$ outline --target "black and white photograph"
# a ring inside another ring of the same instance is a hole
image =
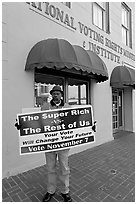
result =
[[[1,5],[2,9],[2,193],[2,202],[110,202],[135,202],[135,1],[119,2],[121,1],[97,2],[90,1],[52,2],[12,2],[2,1]]]

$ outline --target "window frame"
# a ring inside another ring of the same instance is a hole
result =
[[[122,31],[121,29],[122,35],[122,42],[127,46],[131,48],[132,48],[132,12],[130,8],[129,8],[125,2],[122,2],[121,5],[122,12],[120,13],[122,13],[121,20],[121,25]],[[127,16],[127,26],[123,24],[122,20],[123,16],[123,8],[126,12],[127,14],[126,18]],[[123,39],[123,30],[125,31],[126,35],[126,39]]]
[[[102,6],[100,2],[93,2],[92,5],[92,24],[95,25],[95,26],[109,34],[110,32],[110,18],[109,14],[110,16],[109,11],[109,2],[101,2],[105,4],[103,5]],[[102,16],[102,25],[101,27],[95,23],[94,16],[95,13],[94,8],[95,4],[100,10],[101,8]]]
[[[97,2],[94,2],[92,5],[93,17],[92,15],[93,23],[93,24],[99,28],[99,29],[104,30],[104,8],[100,6]],[[95,7],[97,12],[101,11],[101,16],[102,24],[100,28],[100,25],[98,23],[98,19],[93,18],[99,13],[95,13]]]

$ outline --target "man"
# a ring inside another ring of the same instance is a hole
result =
[[[56,188],[56,169],[57,155],[60,167],[60,173],[59,178],[61,182],[62,186],[61,191],[61,195],[63,198],[65,203],[66,202],[71,202],[72,200],[69,194],[69,177],[70,169],[69,171],[68,161],[69,149],[65,150],[63,150],[46,153],[45,152],[48,175],[47,173],[48,180],[47,185],[47,193],[44,195],[43,202],[47,202],[51,200],[52,196],[55,194]],[[52,101],[51,99],[50,103],[44,103],[41,108],[42,111],[45,110],[62,108],[66,108],[70,106],[68,104],[64,104],[64,102],[61,98],[63,97],[63,91],[62,91],[60,86],[54,86],[50,93],[52,96]]]
[[[47,166],[48,173],[47,175],[48,179],[47,186],[47,193],[44,195],[43,202],[47,202],[51,200],[52,196],[55,194],[56,188],[56,165],[57,155],[60,167],[60,173],[59,177],[62,184],[61,194],[62,198],[63,196],[64,202],[71,202],[72,200],[69,194],[69,177],[70,169],[69,171],[68,161],[69,149],[65,150],[62,150],[53,152],[45,153]],[[61,99],[63,95],[63,91],[62,91],[60,86],[54,86],[50,93],[52,95],[52,99],[49,104],[46,102],[42,105],[41,110],[45,110],[61,108],[68,108],[69,106],[68,104],[64,104],[63,100]],[[96,131],[96,124],[95,126],[96,121],[95,121],[93,127],[92,125],[92,129],[95,133]],[[20,129],[20,125],[16,121],[15,125],[18,130]]]

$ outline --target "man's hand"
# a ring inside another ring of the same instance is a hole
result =
[[[16,127],[18,131],[20,128],[21,128],[17,121],[17,120],[16,118],[15,128]]]
[[[93,124],[92,129],[95,133],[96,131],[96,125],[95,125],[97,121],[94,121],[94,126]]]

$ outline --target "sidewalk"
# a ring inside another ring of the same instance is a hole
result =
[[[69,161],[71,170],[70,181],[70,190],[73,202],[135,202],[135,134],[131,133],[130,134],[126,134],[112,141],[71,156],[69,157]],[[3,202],[41,202],[43,196],[46,191],[46,165],[42,166],[15,176],[13,176],[8,179],[3,179],[2,190]],[[62,200],[59,193],[59,187],[56,193],[50,202],[61,202]]]

